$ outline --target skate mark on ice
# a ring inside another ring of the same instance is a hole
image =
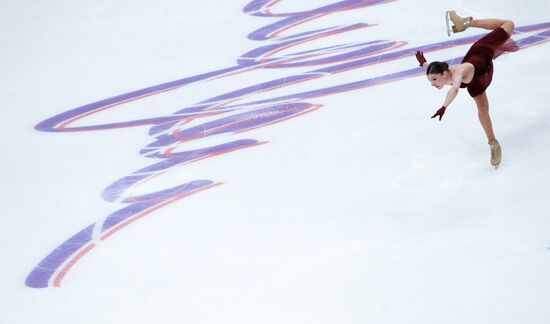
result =
[[[399,176],[393,181],[392,185],[395,189],[408,192],[415,191],[430,191],[454,189],[459,189],[468,186],[481,176],[486,175],[488,168],[484,168],[478,161],[473,162],[457,154],[422,153],[413,155],[410,160],[410,166],[409,171],[404,174]],[[453,168],[454,164],[458,166]]]

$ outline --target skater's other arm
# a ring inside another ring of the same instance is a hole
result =
[[[418,50],[415,54],[416,58],[418,61],[420,66],[426,70],[429,64],[425,58],[423,54],[423,52],[419,51]]]

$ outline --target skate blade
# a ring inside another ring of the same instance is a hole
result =
[[[446,17],[446,24],[448,37],[450,37],[452,30],[450,14],[451,11],[447,11],[446,14],[445,19]]]

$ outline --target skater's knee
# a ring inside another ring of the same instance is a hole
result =
[[[488,111],[484,111],[486,112],[478,112],[478,118],[482,121],[486,120],[490,120],[491,119],[489,114]]]
[[[489,115],[489,106],[487,105],[482,104],[478,104],[477,107],[478,111],[478,115],[481,117],[484,117]]]
[[[513,31],[515,27],[515,25],[513,21],[511,20],[506,20],[502,26],[503,29],[510,35],[512,35]]]

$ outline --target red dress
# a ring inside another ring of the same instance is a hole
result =
[[[469,62],[475,67],[474,76],[471,82],[467,84],[462,83],[460,87],[467,89],[471,97],[476,97],[484,92],[488,87],[492,81],[493,69],[493,65],[492,61],[506,51],[511,52],[517,51],[519,48],[506,31],[500,27],[494,30],[474,43],[464,57],[462,63]]]

